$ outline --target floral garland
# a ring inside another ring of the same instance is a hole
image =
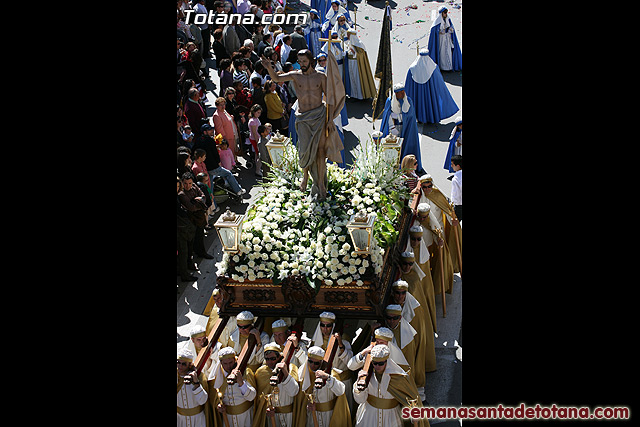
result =
[[[328,195],[324,202],[318,202],[299,190],[302,174],[297,163],[298,154],[295,146],[288,143],[282,168],[272,168],[271,182],[262,183],[262,193],[247,213],[242,230],[238,253],[234,255],[224,254],[221,262],[216,264],[219,275],[229,274],[232,280],[240,282],[271,278],[276,283],[290,275],[305,275],[310,285],[317,289],[323,284],[328,286],[354,284],[362,286],[366,280],[381,273],[386,248],[390,247],[397,239],[396,221],[402,210],[409,193],[401,173],[384,162],[380,151],[370,138],[353,150],[354,166],[348,170],[342,169],[333,163],[327,166]],[[358,211],[373,212],[377,215],[371,247],[371,254],[365,258],[355,254],[351,238],[346,227],[352,215]]]

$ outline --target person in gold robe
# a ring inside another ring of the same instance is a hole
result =
[[[272,332],[271,341],[275,342],[280,345],[283,349],[287,341],[291,335],[291,331],[286,321],[281,319],[272,322]],[[299,367],[306,361],[307,355],[307,345],[301,341],[297,343],[297,349],[291,359],[291,361],[295,366]]]
[[[431,322],[427,317],[424,308],[408,290],[408,283],[402,280],[398,280],[392,284],[391,300],[402,307],[402,317],[418,332],[416,335],[416,360],[415,364],[417,371],[414,376],[421,400],[425,400],[426,375],[425,372],[432,372],[436,370],[435,339],[432,327]]]
[[[426,203],[421,203],[417,205],[417,214],[413,224],[419,224],[423,231],[420,237],[420,253],[419,260],[423,260],[423,251],[430,254],[428,262],[424,263],[418,262],[418,265],[422,271],[426,273],[424,281],[427,300],[430,310],[430,316],[434,331],[437,332],[437,328],[435,302],[435,292],[436,284],[433,280],[434,277],[440,278],[442,274],[440,263],[434,263],[434,258],[440,247],[444,245],[444,240],[440,237],[442,234],[436,219],[430,211],[430,205]],[[440,282],[437,282],[438,294],[440,293]],[[453,274],[452,269],[450,274]]]
[[[211,409],[208,403],[208,386],[205,375],[201,372],[199,376],[195,376],[195,369],[193,365],[194,355],[188,348],[183,347],[178,351],[177,360],[177,427],[184,427],[188,426],[199,427],[212,427]],[[189,380],[190,384],[185,383],[185,377]]]
[[[253,427],[289,427],[295,425],[294,414],[300,413],[293,408],[299,395],[298,374],[298,368],[292,363],[288,366],[283,362],[282,347],[274,341],[264,346],[265,363],[255,372],[257,396],[253,422]],[[276,366],[283,371],[284,380],[274,387],[270,383],[270,379]],[[296,341],[295,336],[288,339]],[[299,400],[298,405],[306,403]]]
[[[333,366],[338,372],[338,379],[344,383],[346,388],[346,397],[349,404],[349,408],[355,410],[355,403],[353,399],[351,388],[356,374],[348,368],[347,363],[353,356],[353,352],[349,341],[345,335],[344,340],[342,334],[337,334],[339,347],[333,362]],[[317,345],[326,351],[331,336],[335,334],[334,330],[336,318],[336,314],[326,311],[319,315],[320,319],[313,335],[311,345]]]
[[[202,349],[206,347],[208,343],[205,331],[205,327],[201,325],[195,325],[190,331],[190,340],[184,342],[183,347],[189,349],[196,357]],[[202,370],[205,376],[208,377],[211,369],[218,363],[218,350],[223,347],[218,341],[212,348],[211,352]]]
[[[369,354],[373,347],[376,345],[385,345],[389,347],[390,351],[390,356],[405,372],[409,372],[410,366],[400,348],[393,342],[394,334],[388,327],[377,327],[374,332],[375,345],[371,344],[352,357],[348,363],[348,367],[353,371],[361,369],[364,365],[367,354]],[[376,323],[376,326],[380,325]]]
[[[424,366],[420,367],[416,364],[418,349],[417,345],[418,333],[402,316],[402,306],[395,304],[390,304],[385,309],[385,326],[391,330],[394,334],[393,341],[401,350],[410,367],[410,375],[415,385],[419,382],[424,385],[426,381],[426,376],[424,370]]]
[[[314,413],[319,425],[326,427],[352,427],[352,420],[345,394],[345,384],[338,379],[339,372],[334,369],[330,374],[325,372],[320,369],[325,352],[320,346],[313,346],[309,348],[307,362],[298,369],[299,377],[300,391],[307,401],[307,405],[300,409],[301,413],[296,418],[297,422],[296,427],[314,427]],[[326,378],[326,384],[320,389],[315,388],[315,378]]]
[[[419,178],[420,186],[412,191],[420,194],[420,199],[419,203],[425,202],[429,204],[434,215],[437,220],[440,227],[444,232],[445,247],[451,260],[454,272],[460,272],[457,256],[457,245],[453,229],[456,229],[460,247],[462,247],[462,230],[460,224],[455,215],[454,210],[446,196],[437,188],[433,182],[433,178],[428,173]]]
[[[235,351],[230,347],[224,347],[218,353],[220,361],[212,371],[208,380],[209,392],[209,401],[214,411],[214,427],[224,427],[224,416],[228,419],[230,426],[241,427],[251,427],[253,419],[253,402],[256,397],[255,380],[254,374],[250,368],[246,368],[244,376],[237,367],[237,359]],[[227,378],[232,372],[238,380],[232,385],[228,385]]]
[[[243,311],[237,315],[236,321],[237,323],[237,327],[230,335],[229,346],[233,348],[236,354],[240,354],[245,343],[250,334],[253,334],[256,338],[256,345],[248,362],[247,367],[251,369],[253,373],[261,366],[264,360],[264,351],[263,346],[269,342],[269,336],[264,332],[260,333],[258,329],[254,327],[255,317],[250,311]]]
[[[344,41],[344,49],[347,54],[345,60],[349,60],[349,75],[351,92],[349,97],[360,99],[374,98],[376,95],[376,89],[366,49],[364,45],[359,39],[355,29],[349,28],[343,35],[339,35]]]
[[[376,345],[371,351],[374,373],[371,377],[367,388],[361,391],[354,385],[354,397],[359,405],[356,416],[356,427],[364,427],[411,426],[413,422],[402,418],[401,408],[407,406],[411,403],[418,407],[422,407],[416,387],[411,380],[409,375],[391,359],[389,347],[382,345]],[[414,426],[429,427],[428,419],[416,420]],[[367,377],[368,373],[361,369],[357,378]]]
[[[420,270],[425,274],[420,283],[422,285],[418,288],[410,288],[409,291],[420,303],[424,308],[425,312],[431,317],[432,327],[435,332],[435,300],[434,287],[431,272],[430,253],[425,240],[431,236],[424,236],[425,232],[423,227],[414,221],[414,225],[409,229],[409,236],[406,251],[413,252],[415,257],[415,263]]]

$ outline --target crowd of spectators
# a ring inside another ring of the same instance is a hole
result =
[[[254,25],[240,24],[233,21],[226,25],[208,24],[196,24],[194,19],[186,20],[186,9],[206,14],[212,11],[221,14],[254,14],[259,18],[265,13],[281,13],[285,10],[279,0],[238,0],[235,5],[229,1],[211,0],[177,0],[177,157],[178,273],[182,281],[196,281],[194,257],[211,259],[204,245],[204,238],[214,216],[220,210],[215,201],[215,183],[223,180],[226,190],[240,196],[246,192],[238,183],[236,176],[243,164],[238,161],[238,157],[247,159],[244,165],[255,164],[255,175],[261,179],[268,171],[266,144],[276,131],[287,136],[291,109],[297,98],[292,84],[272,82],[260,58],[264,54],[276,71],[286,72],[301,68],[297,62],[297,51],[308,48],[301,27],[296,25],[290,32],[278,25],[263,26],[257,18]],[[208,93],[215,97],[212,103],[208,97]]]

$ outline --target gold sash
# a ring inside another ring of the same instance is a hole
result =
[[[394,398],[389,399],[377,397],[373,395],[369,394],[367,399],[367,403],[374,407],[378,409],[392,409],[399,405],[399,402]]]
[[[334,396],[334,398],[326,402],[320,403],[316,403],[315,405],[316,411],[324,412],[329,411],[334,409],[336,403],[337,397]]]
[[[283,406],[278,406],[274,407],[277,414],[278,413],[289,413],[293,412],[293,403],[291,403],[291,404]]]
[[[177,413],[184,416],[193,416],[203,411],[203,405],[199,405],[193,408],[182,408],[178,406],[177,407]]]
[[[253,401],[246,401],[238,405],[226,405],[226,410],[227,414],[232,415],[238,415],[243,413],[247,410],[252,407],[253,403]]]

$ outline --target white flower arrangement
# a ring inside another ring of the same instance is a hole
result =
[[[402,210],[403,200],[409,196],[400,173],[381,160],[382,156],[373,142],[369,140],[353,151],[355,162],[350,170],[342,169],[335,164],[327,165],[328,195],[325,201],[319,203],[298,189],[302,176],[297,160],[297,148],[289,143],[286,149],[282,168],[273,168],[272,181],[263,184],[262,192],[252,207],[248,210],[242,230],[238,253],[232,256],[224,254],[221,262],[216,264],[218,275],[230,274],[232,280],[241,282],[262,279],[282,280],[291,275],[305,275],[311,285],[323,284],[327,286],[354,284],[362,286],[365,280],[381,274],[385,251],[398,238],[394,222]],[[371,246],[371,253],[366,259],[356,255],[346,226],[352,214],[362,210],[376,213],[377,219]]]

